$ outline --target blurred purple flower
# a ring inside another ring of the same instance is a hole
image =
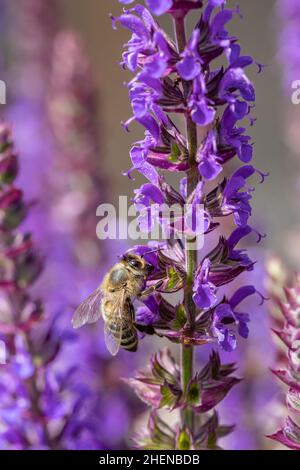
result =
[[[267,436],[270,438],[280,442],[288,448],[296,450],[300,450],[300,429],[297,423],[292,418],[299,416],[300,404],[300,323],[299,305],[300,279],[299,275],[290,276],[279,273],[275,268],[279,266],[284,270],[280,264],[275,260],[271,260],[269,264],[269,275],[271,283],[270,293],[272,301],[272,307],[271,312],[274,316],[273,320],[274,326],[273,331],[284,345],[287,352],[285,356],[280,353],[277,360],[276,368],[271,370],[275,376],[288,386],[288,390],[286,396],[286,402],[287,408],[290,414],[285,420],[281,429],[274,434]],[[284,286],[281,281],[283,277],[288,277]],[[280,313],[281,317],[277,315]]]
[[[278,45],[278,55],[279,61],[282,67],[284,89],[289,94],[291,93],[293,82],[298,81],[300,77],[300,58],[299,53],[300,31],[299,25],[300,13],[300,6],[298,0],[277,0],[277,19],[280,29]]]
[[[173,3],[173,0],[146,0],[146,3],[150,10],[156,15],[161,15],[171,8]],[[121,4],[122,3],[126,5],[132,4],[134,0],[119,0]]]
[[[76,435],[70,435],[65,442],[64,428],[72,419],[75,403],[81,406],[85,397],[76,388],[70,389],[66,377],[70,377],[70,370],[66,369],[60,377],[54,371],[55,361],[64,341],[73,337],[55,329],[55,321],[47,323],[41,302],[30,297],[29,289],[41,272],[41,261],[29,234],[25,235],[18,231],[22,219],[16,217],[13,224],[2,225],[0,248],[4,268],[0,279],[7,281],[1,287],[1,299],[5,304],[6,313],[1,323],[1,336],[6,345],[7,363],[3,371],[1,394],[2,396],[0,413],[1,429],[0,444],[2,448],[29,449],[53,449],[68,446],[76,447]],[[5,125],[1,124],[0,152],[15,154],[9,130]],[[0,193],[8,190],[13,187],[14,179],[8,183],[1,183]],[[67,407],[62,410],[62,394],[69,395],[69,400],[65,402]],[[11,208],[8,206],[2,209],[4,214],[8,212],[11,218]]]

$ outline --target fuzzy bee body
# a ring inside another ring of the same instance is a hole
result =
[[[138,334],[135,325],[135,311],[132,303],[132,299],[140,297],[144,289],[147,277],[152,270],[152,266],[145,262],[143,258],[134,254],[127,254],[107,273],[100,287],[93,292],[90,296],[81,303],[75,312],[72,322],[74,328],[78,328],[87,323],[94,323],[102,316],[104,323],[104,330],[106,346],[112,355],[116,355],[120,347],[133,352],[137,350],[138,344]]]
[[[120,346],[125,349],[129,351],[136,352],[138,345],[138,337],[136,328],[134,324],[134,318],[135,314],[133,306],[130,299],[128,298],[125,303],[123,308],[122,318],[116,321],[115,313],[111,313],[113,310],[113,301],[103,299],[102,304],[102,316],[106,326],[108,333],[114,338],[116,342],[120,341]],[[120,339],[120,329],[122,333]]]

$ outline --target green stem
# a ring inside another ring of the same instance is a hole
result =
[[[187,346],[181,345],[181,381],[182,389],[185,391],[190,380],[193,376],[193,369],[194,355],[193,346]],[[194,413],[192,408],[187,408],[181,411],[181,420],[183,425],[187,427],[193,432],[194,428]]]
[[[195,238],[186,237],[185,244],[186,268],[186,283],[184,291],[184,303],[188,321],[192,328],[195,322],[196,310],[193,300],[193,286],[194,274],[197,267],[197,250],[190,245],[195,242]],[[197,147],[197,127],[189,115],[186,115],[186,134],[189,157],[189,169],[187,172],[187,198],[191,195],[195,189],[199,180],[199,176],[196,159]],[[185,391],[190,380],[193,376],[193,346],[181,345],[181,366],[182,388]],[[175,32],[178,50],[179,53],[183,51],[186,45],[186,35],[184,18],[175,18]],[[187,408],[182,413],[182,423],[192,431],[194,426],[194,414],[192,408]],[[191,83],[183,81],[183,88],[185,100],[187,100],[189,94]]]

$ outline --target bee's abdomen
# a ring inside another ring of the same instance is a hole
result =
[[[127,326],[123,328],[122,334],[121,347],[129,351],[134,352],[137,350],[138,344],[138,337],[136,329],[133,325],[127,325]]]
[[[138,336],[137,331],[135,327],[131,319],[123,319],[122,334],[120,346],[125,349],[132,352],[136,352],[138,345]],[[110,332],[116,339],[119,338],[119,333],[118,324],[108,321],[107,326]]]

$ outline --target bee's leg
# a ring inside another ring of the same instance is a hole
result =
[[[158,336],[162,338],[163,336],[156,331],[153,326],[149,325],[145,325],[137,323],[135,323],[135,326],[138,331],[144,334],[150,335],[154,335]]]
[[[141,298],[146,298],[162,286],[163,282],[162,280],[156,284],[142,291],[138,296],[141,300]]]
[[[144,325],[136,323],[135,322],[135,326],[138,331],[142,333],[150,335],[154,335],[155,333],[155,332],[154,328],[150,325]]]

